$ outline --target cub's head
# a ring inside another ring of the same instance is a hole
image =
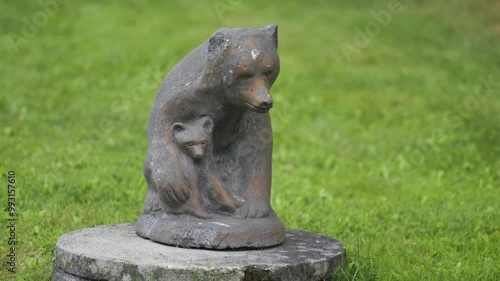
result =
[[[222,29],[214,33],[209,40],[209,59],[218,60],[219,73],[222,84],[224,94],[221,98],[223,103],[235,104],[246,107],[251,110],[262,113],[268,112],[273,105],[273,100],[270,94],[270,89],[279,74],[280,68],[280,63],[277,51],[278,41],[278,36],[277,25],[272,24],[262,28],[248,28]]]
[[[178,122],[172,125],[172,131],[173,137],[178,146],[190,157],[194,160],[202,160],[205,156],[211,147],[211,140],[212,142],[211,134],[214,126],[213,121],[208,115],[201,118],[190,122],[182,123]]]

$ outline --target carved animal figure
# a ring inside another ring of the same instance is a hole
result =
[[[220,185],[227,187],[231,194],[244,198],[244,205],[231,215],[238,217],[259,218],[268,216],[273,212],[270,203],[272,140],[272,134],[269,110],[273,105],[270,89],[278,75],[280,68],[279,57],[277,53],[277,25],[270,25],[259,29],[251,28],[221,29],[217,31],[204,43],[189,54],[171,70],[160,87],[148,123],[149,148],[144,167],[144,173],[148,183],[148,191],[143,214],[155,212],[169,212],[169,206],[181,206],[192,196],[192,191],[183,178],[183,168],[175,156],[175,152],[163,149],[174,140],[172,132],[174,123],[182,123],[208,116],[213,120],[214,126],[212,135],[213,151],[210,156],[210,170],[214,170],[220,178]],[[158,196],[166,192],[167,196]]]
[[[270,25],[262,28],[251,28],[219,29],[206,41],[190,53],[173,68],[162,82],[157,94],[148,123],[149,148],[144,165],[144,173],[148,186],[143,212],[136,223],[136,234],[154,241],[178,246],[220,249],[249,247],[253,249],[281,244],[285,238],[285,227],[270,206],[272,145],[273,141],[269,111],[273,106],[270,89],[279,74],[280,64],[277,48],[277,25]],[[201,133],[195,137],[196,141],[181,137],[178,129],[206,117],[213,121],[212,133]]]
[[[176,145],[183,154],[177,154],[175,151],[174,154],[183,171],[185,180],[190,190],[190,197],[185,204],[181,204],[178,208],[171,208],[173,213],[188,213],[200,218],[206,218],[209,216],[204,205],[214,204],[211,202],[205,202],[210,194],[221,204],[223,208],[229,211],[233,211],[241,205],[236,198],[231,195],[222,185],[216,175],[216,171],[211,171],[210,159],[205,158],[212,153],[212,139],[211,135],[214,125],[212,120],[208,115],[201,118],[190,122],[183,123],[179,122],[173,124],[172,133]],[[176,206],[178,201],[174,194],[170,192],[163,192],[166,196],[164,199],[169,202],[172,206]]]
[[[211,135],[213,128],[213,121],[208,115],[197,120],[187,123],[178,122],[173,124],[173,136],[175,141],[179,148],[183,150],[187,155],[195,161],[201,161],[207,153],[207,151],[211,146]]]

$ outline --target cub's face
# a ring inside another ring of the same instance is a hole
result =
[[[178,146],[190,157],[195,160],[202,160],[208,152],[211,145],[211,133],[213,129],[213,121],[208,115],[197,120],[184,123],[175,123],[172,127],[172,131],[173,137]]]

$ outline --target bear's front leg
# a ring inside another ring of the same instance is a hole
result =
[[[189,200],[185,203],[177,207],[173,208],[170,209],[170,213],[173,214],[180,215],[184,214],[188,214],[195,217],[203,219],[207,219],[211,217],[210,216],[204,206],[202,201],[200,201],[198,196],[192,196],[190,200]]]
[[[190,197],[185,204],[183,204],[181,208],[177,210],[179,214],[186,213],[199,218],[206,219],[210,217],[205,206],[202,194],[201,195],[199,172],[197,168],[191,162],[187,162],[186,163],[187,159],[183,159],[184,163],[184,177],[186,180],[190,190]]]
[[[245,218],[262,218],[267,217],[271,213],[271,209],[270,205],[263,202],[251,199],[247,199],[249,200],[246,200],[244,205],[236,212],[236,216],[238,217]]]
[[[246,144],[246,148],[242,150],[243,158],[245,163],[241,166],[247,168],[242,172],[249,174],[248,186],[243,193],[243,197],[245,200],[243,207],[238,210],[237,214],[241,217],[256,218],[267,217],[272,211],[270,203],[271,182],[272,172],[272,149],[273,141],[269,115],[267,114],[258,115],[260,121],[259,126],[254,127],[254,130],[249,131],[249,137]]]
[[[179,166],[175,161],[177,159],[165,158],[164,161],[150,162],[153,163],[158,163],[151,167],[150,182],[151,182],[166,205],[172,208],[175,208],[185,203],[190,197],[190,189]]]
[[[268,190],[270,191],[270,181],[268,184],[265,179],[260,177],[257,175],[251,179],[250,185],[247,191],[244,195],[245,201],[242,207],[238,209],[236,213],[238,217],[249,218],[260,218],[267,217],[271,213],[272,209],[270,203],[270,198]]]
[[[213,186],[213,192],[217,201],[224,206],[224,208],[231,212],[233,212],[237,209],[241,207],[244,200],[240,197],[228,191],[221,182],[217,176],[211,175],[209,177],[211,182]]]
[[[164,201],[169,207],[174,208],[185,203],[190,197],[189,187],[188,187],[186,182],[182,180],[178,181],[169,179],[164,180],[158,177],[156,181],[155,181],[157,189],[161,197]]]
[[[268,146],[265,150],[258,151],[256,160],[253,164],[253,170],[249,171],[251,175],[248,187],[243,194],[245,201],[244,205],[237,212],[238,216],[246,218],[259,218],[266,217],[272,212],[271,205],[271,154],[272,147]]]

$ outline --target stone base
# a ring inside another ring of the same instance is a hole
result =
[[[320,280],[331,277],[334,269],[345,264],[345,248],[340,242],[332,238],[297,229],[286,229],[286,241],[279,246],[263,249],[227,251],[181,248],[159,244],[136,235],[134,224],[117,224],[79,230],[64,235],[59,238],[56,247],[56,258],[51,281],[117,280],[265,280]]]
[[[141,214],[136,224],[136,231],[139,236],[164,244],[192,248],[225,249],[248,248],[261,248],[279,245],[285,240],[285,228],[283,224],[273,211],[268,217],[255,219],[247,218],[241,218],[212,214],[211,219],[201,219],[188,215],[170,215],[158,212],[158,213]]]

